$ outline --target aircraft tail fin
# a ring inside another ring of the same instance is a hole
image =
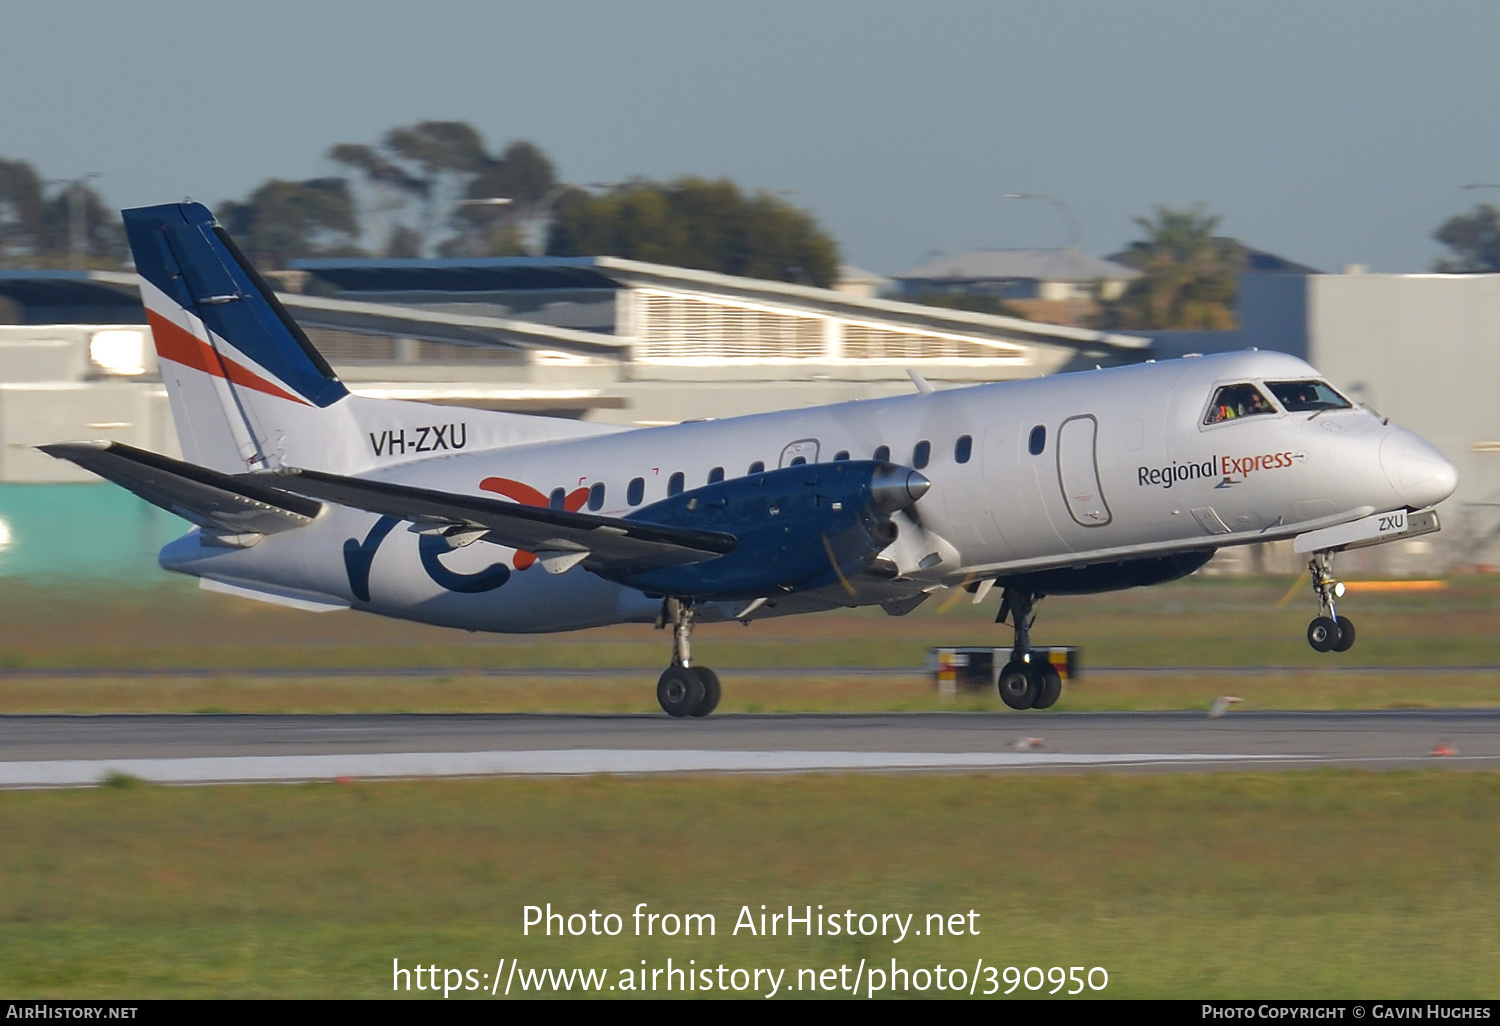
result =
[[[279,466],[285,438],[297,431],[312,430],[349,392],[206,207],[186,202],[123,211],[124,223],[141,284],[141,290],[184,455],[194,463],[227,473]]]
[[[351,475],[438,452],[504,447],[619,430],[586,422],[352,395],[206,207],[187,202],[122,211],[140,282],[140,288],[184,457],[190,462],[227,475],[289,466]]]

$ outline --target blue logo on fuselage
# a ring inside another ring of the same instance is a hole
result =
[[[445,539],[435,535],[420,535],[418,542],[419,557],[424,570],[432,581],[448,591],[462,593],[482,593],[502,587],[511,577],[510,568],[498,562],[473,574],[458,573],[442,564],[440,557],[452,550]],[[370,575],[375,554],[385,539],[401,520],[390,516],[381,516],[361,543],[357,538],[344,541],[343,553],[351,591],[358,601],[370,603]]]

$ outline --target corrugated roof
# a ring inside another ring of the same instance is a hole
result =
[[[943,257],[909,270],[892,275],[894,279],[904,281],[975,281],[1020,280],[1087,282],[1099,280],[1132,280],[1141,273],[1121,264],[1086,254],[1072,247],[1063,249],[978,249]]]

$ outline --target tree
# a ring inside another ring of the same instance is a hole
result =
[[[218,218],[228,232],[240,242],[250,260],[260,267],[283,268],[288,261],[300,258],[361,255],[356,243],[360,230],[347,180],[333,176],[297,182],[274,179],[262,184],[245,202],[225,201],[218,208]]]
[[[1500,272],[1500,210],[1488,204],[1480,204],[1471,214],[1454,216],[1447,221],[1434,233],[1433,238],[1451,249],[1456,259],[1441,259],[1435,263],[1435,271],[1449,273],[1480,272]]]
[[[1236,240],[1215,235],[1220,218],[1205,214],[1200,206],[1181,211],[1157,206],[1155,219],[1135,218],[1147,238],[1131,243],[1125,252],[1112,258],[1142,272],[1105,311],[1106,326],[1139,329],[1226,329],[1235,327],[1233,308],[1237,289],[1236,274],[1246,266],[1245,248]]]
[[[124,257],[124,239],[117,215],[85,180],[45,182],[28,162],[0,159],[0,266],[35,267],[118,268]],[[55,187],[51,197],[47,195],[47,186]]]
[[[765,192],[746,197],[730,180],[711,181],[689,177],[669,183],[635,181],[596,197],[575,189],[558,199],[547,251],[554,255],[610,255],[757,278],[830,286],[837,277],[838,247],[810,215]]]
[[[538,147],[526,141],[513,142],[498,156],[490,154],[477,130],[463,121],[427,121],[388,130],[378,148],[359,144],[338,144],[329,151],[329,158],[357,172],[372,197],[363,205],[365,232],[378,252],[436,252],[446,256],[493,256],[523,253],[520,224],[542,212],[556,185],[554,167]],[[510,200],[506,205],[474,202],[493,199]]]
[[[14,266],[31,264],[42,255],[45,214],[41,180],[32,166],[24,161],[0,160],[0,266]]]

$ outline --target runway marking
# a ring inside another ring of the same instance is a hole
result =
[[[1011,769],[1028,768],[1183,766],[1243,762],[1268,763],[1317,760],[1320,756],[1272,754],[1074,754],[1043,752],[724,751],[710,750],[569,749],[557,750],[401,753],[358,753],[294,756],[257,756],[29,761],[0,762],[0,788],[88,786],[100,783],[111,774],[123,774],[156,783],[185,784],[325,780],[340,778],[462,777],[467,776],[637,774],[682,772],[779,773],[838,771]]]

